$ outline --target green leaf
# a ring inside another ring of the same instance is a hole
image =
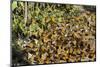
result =
[[[30,25],[30,31],[36,32],[39,28],[38,24],[34,24]]]
[[[14,10],[17,6],[17,2],[15,1],[13,1],[12,6],[12,10]]]
[[[24,6],[23,2],[20,2],[21,6],[24,7]]]

